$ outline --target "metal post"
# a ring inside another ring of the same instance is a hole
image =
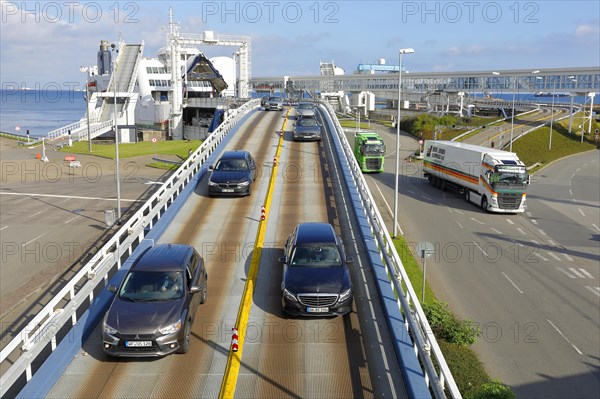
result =
[[[86,84],[86,118],[87,124],[88,144],[88,150],[91,154],[92,150],[92,144],[90,127],[89,110],[89,87],[87,82]]]
[[[113,87],[114,93],[114,112],[115,134],[115,140],[116,162],[116,179],[117,201],[117,220],[120,220],[121,216],[120,186],[119,156],[119,132],[117,122],[117,99],[116,92],[118,88],[118,85],[115,81],[115,86]]]
[[[396,157],[395,174],[394,197],[394,207],[393,230],[393,238],[397,238],[397,228],[398,198],[398,186],[400,155],[400,134],[401,112],[401,94],[402,60],[402,54],[414,53],[414,50],[409,48],[410,49],[399,49],[399,68],[398,91],[398,98],[397,121],[396,125],[397,129],[396,146]]]
[[[512,102],[511,121],[510,141],[509,147],[509,151],[512,152],[513,137],[514,127],[514,122],[515,102],[515,91],[513,90]],[[501,144],[500,149],[502,149],[502,145]]]
[[[423,256],[422,254],[423,262],[423,273],[422,292],[422,298],[421,303],[425,303],[425,299],[424,301],[425,296],[425,292],[426,272],[426,261],[427,255],[426,250],[422,250]]]
[[[550,126],[549,145],[549,150],[551,150],[552,142],[552,135],[553,125],[554,105],[554,92],[556,89],[556,82],[554,82],[552,96],[551,118]]]

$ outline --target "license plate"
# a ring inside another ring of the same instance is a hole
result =
[[[235,192],[234,191],[234,189],[222,189],[222,192],[229,193]]]
[[[324,313],[329,312],[329,308],[327,307],[317,307],[319,308],[311,307],[307,307],[307,312],[312,313]]]
[[[152,346],[152,341],[126,341],[126,347],[148,347]]]

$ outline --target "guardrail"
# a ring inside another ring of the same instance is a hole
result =
[[[114,267],[120,268],[122,264],[144,238],[146,234],[162,216],[224,138],[246,114],[260,105],[260,100],[251,100],[233,112],[199,147],[150,198],[115,234],[98,252],[55,296],[33,319],[30,323],[5,346],[0,353],[0,365],[5,371],[0,378],[0,391],[3,395],[12,391],[17,382],[29,381],[35,372],[32,364],[40,365],[51,352],[55,350],[60,341],[68,337],[68,329],[76,325],[81,309],[87,308],[99,291],[104,288]]]
[[[376,206],[359,166],[354,157],[353,151],[345,137],[343,130],[330,104],[321,101],[330,115],[335,127],[351,170],[351,174],[365,212],[368,217],[371,231],[377,242],[380,256],[385,266],[388,277],[397,297],[397,304],[404,317],[404,326],[408,335],[412,339],[414,351],[421,363],[425,376],[426,383],[436,398],[446,398],[445,389],[454,399],[462,397],[429,324],[422,308],[385,225],[383,219]]]

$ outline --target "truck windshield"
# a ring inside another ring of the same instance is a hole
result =
[[[381,144],[365,144],[363,147],[363,151],[364,155],[375,156],[379,156],[384,154],[385,152],[385,145]]]
[[[522,185],[528,183],[528,175],[524,167],[513,168],[501,167],[502,168],[497,168],[497,172],[492,175],[492,182],[498,184],[515,185],[513,184]]]

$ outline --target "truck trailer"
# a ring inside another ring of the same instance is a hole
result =
[[[423,173],[432,185],[443,190],[448,188],[454,189],[463,195],[466,201],[480,205],[486,211],[505,213],[521,213],[525,211],[526,189],[529,184],[529,177],[525,166],[515,153],[486,147],[450,141],[437,141],[427,140],[425,144],[423,167]]]
[[[382,172],[384,169],[384,160],[386,149],[383,139],[377,132],[371,131],[367,132],[363,131],[355,132],[354,153],[362,172]]]

